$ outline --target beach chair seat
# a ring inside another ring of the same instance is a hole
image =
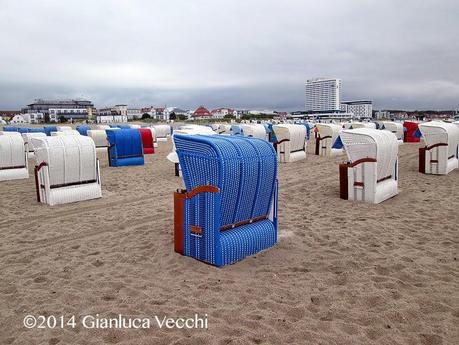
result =
[[[305,125],[287,124],[273,125],[273,131],[277,140],[274,144],[274,147],[277,151],[279,162],[293,162],[305,159],[306,157],[306,147],[307,143],[306,141],[307,131]]]
[[[174,248],[177,252],[217,266],[231,264],[272,246],[277,242],[277,160],[275,151],[270,143],[260,139],[237,136],[223,136],[185,135],[174,133],[174,140],[181,167],[186,190],[177,191],[174,195]]]
[[[55,136],[40,138],[31,138],[35,149],[35,177],[37,197],[37,201],[51,205],[55,205],[75,202],[98,198],[102,197],[99,164],[94,143],[92,139],[88,137],[79,135],[71,135],[67,136]]]
[[[27,150],[24,140],[20,133],[12,131],[13,132],[0,132],[0,181],[14,180],[19,179],[25,179],[29,177],[28,167]]]
[[[363,201],[377,204],[398,194],[398,142],[396,137],[392,132],[366,128],[357,128],[359,129],[346,130],[342,131],[340,136],[349,160],[347,163],[340,164],[339,168],[340,176],[340,198],[348,200]]]
[[[419,129],[422,133],[422,137],[425,143],[425,147],[419,148],[419,172],[429,174],[445,175],[458,168],[459,164],[459,128],[455,124],[436,121],[433,121],[419,124]]]
[[[109,166],[113,167],[128,166],[144,165],[144,158],[141,135],[137,129],[107,129],[106,131],[109,144],[108,150]]]

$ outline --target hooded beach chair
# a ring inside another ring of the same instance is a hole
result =
[[[403,123],[404,131],[404,142],[414,143],[419,142],[420,142],[420,137],[421,136],[417,135],[418,130],[418,126],[419,126],[417,122],[408,121],[404,121]]]
[[[108,152],[109,160],[109,166],[113,167],[128,166],[144,165],[144,159],[141,135],[137,129],[107,129],[106,131],[109,144]]]
[[[37,201],[51,205],[64,204],[98,198],[102,197],[99,167],[99,162],[96,156],[96,151],[94,143],[92,139],[88,137],[79,135],[77,136],[70,135],[68,136],[55,136],[40,138],[32,138],[33,144],[35,148],[35,177],[37,197]]]
[[[109,144],[106,131],[105,130],[97,129],[91,129],[87,131],[87,136],[93,140],[96,148],[96,152],[100,154],[104,152],[106,153],[109,146]]]
[[[150,128],[139,128],[137,129],[141,135],[142,142],[143,148],[143,153],[146,154],[154,154],[154,143],[153,134]]]
[[[71,129],[66,129],[64,130],[55,132],[51,132],[51,136],[80,136],[80,135],[79,131]]]
[[[171,126],[169,125],[156,125],[152,127],[154,127],[156,136],[156,140],[159,142],[167,142],[168,138],[171,134]]]
[[[57,126],[57,131],[60,132],[72,130],[72,127],[68,126]]]
[[[51,133],[56,132],[58,131],[57,126],[47,126],[43,127],[43,128],[47,136],[51,136]]]
[[[340,176],[340,197],[344,199],[358,201],[364,201],[372,203],[379,203],[398,194],[398,142],[396,137],[392,132],[366,128],[357,128],[359,129],[347,130],[342,131],[340,136],[349,160],[348,163],[340,164],[339,168]]]
[[[293,162],[307,158],[306,157],[306,128],[304,125],[288,124],[273,125],[273,131],[277,140],[274,144],[274,147],[277,152],[278,156],[279,162]]]
[[[19,132],[9,132],[0,132],[0,181],[3,181],[19,179],[25,179],[29,177],[28,168],[27,150],[23,138]]]
[[[28,155],[30,158],[34,157],[34,148],[32,140],[34,138],[41,138],[46,137],[46,134],[43,132],[30,132],[26,133],[23,133],[22,136],[27,149]]]
[[[426,147],[419,148],[419,172],[427,174],[432,174],[445,175],[453,170],[458,168],[458,156],[459,134],[459,128],[455,124],[435,121],[418,124]]]
[[[399,144],[403,144],[404,132],[403,124],[398,122],[390,121],[383,121],[382,123],[383,129],[391,132],[395,134],[399,143]]]
[[[229,124],[221,124],[218,129],[218,134],[222,134],[227,135],[231,134],[231,125]]]
[[[182,170],[186,190],[177,191],[174,195],[174,247],[176,252],[189,256],[216,266],[231,264],[272,246],[277,242],[277,160],[275,151],[270,143],[260,139],[237,136],[217,136],[185,135],[175,134],[174,139]]]
[[[18,127],[10,126],[4,126],[3,129],[4,132],[18,132],[19,130],[19,128]]]
[[[242,128],[242,133],[244,136],[257,138],[268,141],[268,134],[263,124],[257,124],[251,123],[253,124],[240,124],[241,130]]]
[[[345,153],[341,148],[332,148],[340,135],[342,128],[340,125],[328,123],[329,124],[321,123],[317,123],[316,127],[318,131],[318,135],[316,139],[315,154],[321,156],[331,157],[337,155]]]
[[[80,134],[81,135],[87,136],[87,131],[91,129],[91,127],[87,125],[80,125],[76,127],[76,129]]]

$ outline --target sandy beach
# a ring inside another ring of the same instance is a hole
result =
[[[312,155],[314,141],[309,143],[307,160],[279,166],[279,242],[275,247],[232,265],[219,269],[173,252],[173,191],[183,186],[181,179],[174,176],[174,166],[165,158],[173,146],[170,141],[160,144],[156,154],[147,156],[145,166],[109,169],[106,154],[100,154],[103,199],[52,207],[37,203],[31,162],[29,180],[0,182],[0,344],[341,344],[408,344],[417,345],[458,344],[459,334],[459,171],[454,171],[447,176],[431,176],[418,173],[418,144],[404,144],[399,148],[399,196],[377,205],[339,200],[338,164],[346,157],[325,158]],[[80,318],[86,315],[148,317],[191,317],[197,313],[208,317],[208,329],[166,329],[153,326],[149,329],[86,329],[79,324],[75,327],[28,329],[22,325],[25,315],[49,315]]]

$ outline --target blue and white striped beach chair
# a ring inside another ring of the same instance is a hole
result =
[[[175,250],[180,253],[217,266],[231,264],[272,246],[277,242],[277,164],[276,153],[269,142],[258,139],[239,136],[221,136],[183,135],[175,134],[174,140],[181,167],[186,190],[177,191],[174,196],[174,234]]]

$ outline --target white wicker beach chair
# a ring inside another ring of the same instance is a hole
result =
[[[389,131],[395,134],[399,142],[399,144],[403,144],[403,140],[404,134],[403,124],[398,122],[390,121],[383,121],[382,124],[383,125],[385,130]]]
[[[280,124],[278,125],[274,125],[273,129],[277,142],[275,142],[275,148],[277,152],[279,162],[293,162],[307,158],[306,157],[306,147],[307,143],[306,138],[306,128],[304,125],[286,124]]]
[[[64,130],[55,132],[51,132],[51,136],[80,136],[81,134],[76,130],[71,129],[68,129]]]
[[[419,124],[419,129],[421,133],[426,146],[419,149],[419,171],[423,173],[445,175],[453,170],[458,168],[459,163],[458,159],[459,127],[454,124],[436,121],[433,121]]]
[[[315,155],[330,157],[342,154],[344,154],[343,149],[336,149],[332,147],[340,135],[342,128],[340,125],[334,124],[317,123],[316,127],[318,130],[318,136],[316,139]]]
[[[17,132],[0,132],[0,181],[3,181],[19,179],[24,179],[29,177],[28,168],[27,149],[22,136]]]
[[[41,132],[30,132],[26,133],[22,133],[23,138],[25,143],[29,158],[33,158],[34,156],[34,148],[32,140],[32,138],[41,138],[46,137],[46,134]]]
[[[98,198],[102,197],[99,167],[99,162],[96,156],[96,149],[93,141],[90,137],[84,136],[68,135],[70,136],[54,136],[43,138],[32,138],[35,149],[35,174],[37,197],[37,201],[51,205],[62,204]]]
[[[347,130],[342,131],[340,136],[346,151],[349,161],[348,163],[340,165],[340,196],[344,199],[374,203],[379,203],[398,194],[398,144],[396,136],[392,132],[366,128],[357,128],[359,129]]]

